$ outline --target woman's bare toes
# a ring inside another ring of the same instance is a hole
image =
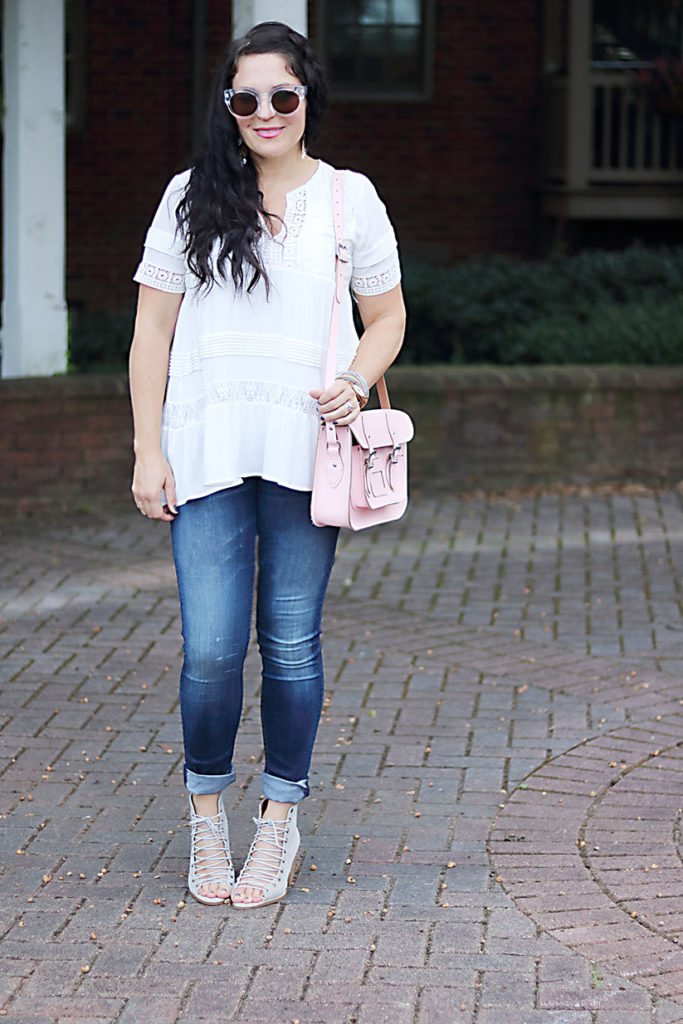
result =
[[[234,890],[232,896],[233,902],[248,904],[258,902],[262,897],[262,891],[251,887],[244,887]],[[238,898],[234,899],[237,894]]]

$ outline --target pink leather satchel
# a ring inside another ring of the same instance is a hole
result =
[[[341,526],[356,530],[399,519],[407,508],[407,443],[413,438],[413,424],[407,413],[391,408],[385,381],[383,376],[376,384],[381,408],[362,412],[350,426],[336,426],[330,422],[321,424],[316,451],[314,479],[311,501],[311,519],[316,526]],[[335,269],[336,279],[326,365],[325,389],[335,380],[339,316],[344,290],[343,264],[348,262],[348,255],[343,244],[343,204],[341,175],[337,170],[333,177],[333,203],[336,246]]]

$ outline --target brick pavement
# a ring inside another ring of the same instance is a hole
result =
[[[401,524],[343,538],[327,604],[325,652],[329,689],[316,750],[311,796],[301,808],[302,849],[296,882],[284,903],[252,913],[198,906],[185,891],[187,834],[177,693],[180,647],[178,612],[166,531],[125,512],[4,526],[0,601],[1,771],[0,1015],[14,1024],[164,1024],[239,1021],[245,1024],[453,1024],[671,1024],[683,1021],[683,682],[682,551],[683,511],[676,493],[417,499]],[[236,861],[249,845],[261,770],[257,659],[248,657],[244,721],[237,751],[238,782],[228,799]]]

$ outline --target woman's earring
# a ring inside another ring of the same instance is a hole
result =
[[[240,138],[237,146],[240,159],[241,166],[244,167],[247,163],[247,152],[246,147],[241,137]]]
[[[305,139],[305,136],[302,136],[301,143],[301,160],[305,159],[307,155],[307,151]]]

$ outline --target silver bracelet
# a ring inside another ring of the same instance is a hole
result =
[[[365,389],[368,385],[363,386],[356,380],[356,376],[361,376],[352,372],[340,375],[335,379],[342,380],[349,384],[357,400],[361,410],[368,404],[369,394]]]
[[[341,380],[346,380],[347,382],[357,384],[362,391],[366,401],[369,397],[370,389],[364,377],[355,371],[348,370],[343,373],[338,374],[336,379]]]

